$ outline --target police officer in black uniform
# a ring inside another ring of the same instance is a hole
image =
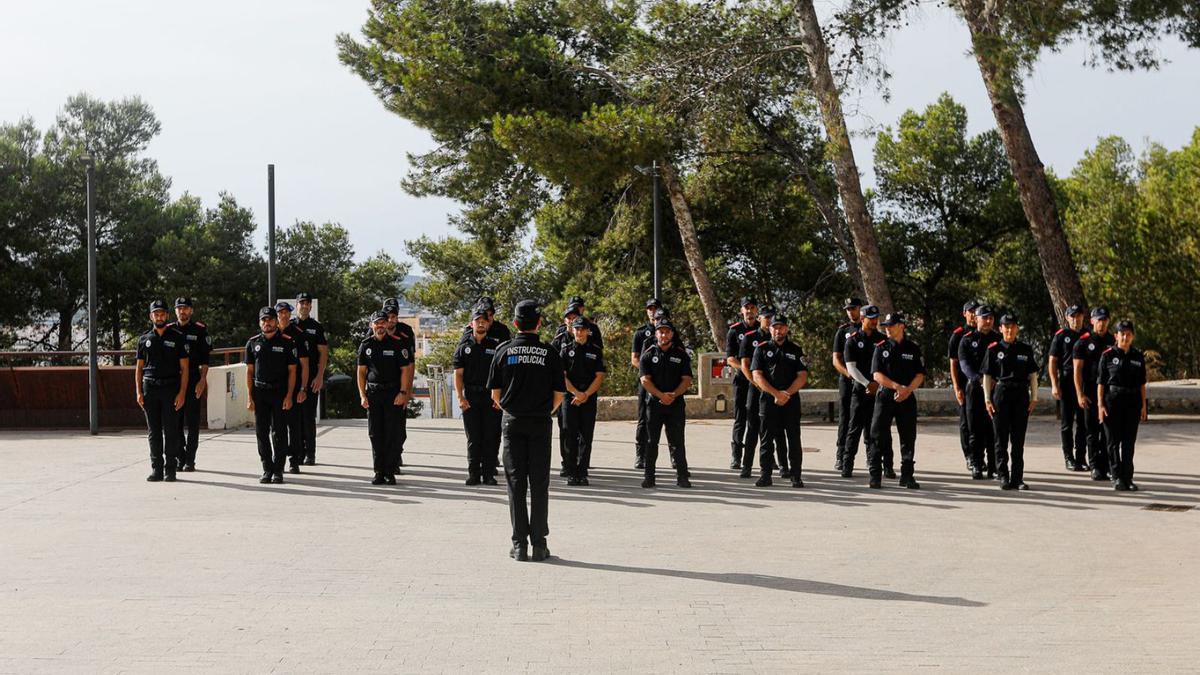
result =
[[[567,398],[563,405],[564,433],[567,451],[566,464],[569,474],[568,485],[585,486],[589,484],[588,478],[592,443],[597,411],[598,392],[607,374],[602,349],[589,340],[590,327],[586,317],[577,316],[571,326],[574,339],[560,348],[560,357],[565,370]]]
[[[1084,316],[1083,309],[1078,305],[1067,306],[1064,313],[1068,326],[1059,329],[1053,337],[1049,351],[1048,373],[1051,381],[1052,395],[1059,403],[1061,440],[1065,466],[1068,471],[1088,471],[1086,455],[1087,447],[1087,435],[1083,411],[1079,408],[1073,375],[1074,363],[1072,354],[1074,346],[1082,335]]]
[[[874,447],[869,459],[869,488],[881,488],[881,457],[891,446],[891,422],[895,421],[901,449],[901,468],[899,485],[911,489],[920,489],[914,476],[917,409],[915,390],[924,383],[926,373],[920,346],[906,337],[906,320],[900,313],[887,314],[882,323],[888,334],[888,340],[877,346],[872,358],[872,377],[881,387],[877,395],[871,426],[871,433]]]
[[[844,357],[846,342],[851,335],[859,329],[861,322],[861,308],[863,303],[860,299],[851,297],[846,300],[843,307],[848,320],[837,327],[833,337],[832,354],[832,363],[838,374],[838,423],[836,441],[835,471],[841,471],[843,467],[846,440],[850,419],[850,407],[854,381],[845,366]]]
[[[452,361],[455,372],[455,387],[467,437],[468,469],[467,485],[472,486],[480,484],[496,485],[496,457],[500,442],[501,413],[499,407],[492,399],[487,383],[492,360],[500,343],[497,339],[489,335],[490,321],[488,312],[478,305],[473,312],[471,323],[473,331],[472,340],[459,343]]]
[[[1091,330],[1082,334],[1072,349],[1074,383],[1087,434],[1087,453],[1093,481],[1110,480],[1106,438],[1098,414],[1099,399],[1095,395],[1098,379],[1098,364],[1102,353],[1115,343],[1115,338],[1108,330],[1110,319],[1107,307],[1095,307],[1091,314]]]
[[[400,302],[397,298],[390,298],[384,301],[383,309],[388,315],[389,333],[404,342],[412,359],[408,368],[415,372],[415,357],[416,351],[415,332],[412,326],[404,322],[398,320]],[[400,475],[400,467],[404,466],[403,457],[404,448],[407,438],[407,415],[405,414],[401,419],[399,430],[395,437],[396,447],[392,453],[396,463],[394,474]],[[414,377],[414,373],[410,373],[410,380]]]
[[[690,356],[683,348],[674,343],[675,330],[669,319],[661,318],[656,322],[655,343],[643,352],[640,362],[640,379],[647,396],[647,440],[643,488],[650,488],[656,485],[656,464],[659,443],[664,426],[674,457],[678,488],[690,488],[685,442],[686,409],[684,395],[693,382]]]
[[[193,302],[191,298],[180,297],[175,300],[175,312],[177,319],[170,326],[184,335],[189,351],[189,374],[188,381],[189,391],[179,415],[182,438],[178,467],[180,471],[190,472],[195,470],[195,461],[198,447],[201,401],[206,391],[209,356],[211,352],[211,338],[204,323],[193,319]]]
[[[144,412],[147,423],[152,473],[147,477],[148,481],[175,481],[182,433],[178,417],[188,395],[190,370],[189,349],[184,334],[167,325],[168,312],[165,300],[155,300],[149,304],[149,316],[154,328],[138,338],[135,374],[135,387],[137,402]]]
[[[956,327],[949,338],[947,351],[952,384],[959,412],[959,427],[960,443],[968,471],[973,472],[974,461],[970,441],[969,421],[966,408],[967,377],[963,372],[958,362],[959,349],[963,338],[971,335],[975,330],[975,311],[980,304],[972,300],[965,303],[962,309],[962,315],[964,319],[964,325]]]
[[[411,394],[412,382],[412,355],[407,342],[388,332],[389,318],[386,312],[380,311],[371,316],[372,337],[366,339],[359,345],[357,360],[357,382],[361,405],[368,411],[368,432],[372,447],[374,477],[372,485],[395,485],[397,439]]]
[[[963,338],[959,346],[958,365],[967,379],[965,390],[966,406],[973,464],[972,469],[972,479],[983,480],[985,468],[988,479],[994,478],[996,468],[994,427],[987,410],[982,383],[983,376],[982,365],[988,347],[1001,339],[993,329],[995,319],[992,307],[981,304],[976,310],[976,330]]]
[[[289,473],[300,473],[300,466],[303,462],[304,454],[301,413],[302,404],[307,400],[307,383],[309,379],[310,361],[309,343],[305,334],[292,320],[293,305],[285,301],[278,301],[275,306],[279,328],[282,333],[293,340],[296,350],[299,364],[293,397],[293,406],[286,414],[286,420],[288,444]]]
[[[495,318],[495,300],[488,296],[482,296],[477,300],[472,312],[472,316],[475,310],[483,309],[486,313],[489,321],[489,329],[488,336],[502,343],[512,338],[511,330],[501,321]],[[472,339],[473,331],[472,325],[468,324],[463,330],[460,342],[464,342]]]
[[[498,347],[490,368],[488,384],[493,399],[503,412],[502,431],[505,469],[512,526],[512,549],[509,555],[520,562],[529,559],[528,544],[532,544],[534,562],[548,559],[548,497],[552,434],[551,415],[556,413],[564,398],[565,387],[563,369],[559,354],[539,339],[537,332],[541,324],[541,310],[533,300],[522,300],[515,306],[514,322],[519,331],[516,337]],[[526,502],[527,491],[531,499],[527,510]]]
[[[1117,323],[1115,337],[1116,343],[1102,354],[1098,366],[1098,382],[1096,396],[1099,403],[1098,415],[1105,429],[1108,457],[1114,488],[1119,491],[1139,490],[1133,480],[1134,468],[1133,459],[1139,423],[1147,420],[1146,367],[1144,354],[1132,346],[1135,334],[1133,322],[1128,320]]]
[[[788,322],[785,316],[776,313],[771,322],[771,341],[757,348],[752,358],[751,369],[756,384],[763,394],[760,398],[760,426],[763,435],[771,439],[760,444],[760,448],[775,448],[788,456],[791,470],[790,476],[792,488],[802,488],[802,451],[800,430],[801,410],[799,392],[807,383],[808,370],[802,348],[788,338]],[[770,457],[760,459],[761,475],[755,486],[764,487],[773,484]]]
[[[843,362],[854,383],[852,388],[848,427],[840,475],[846,478],[852,477],[860,437],[865,441],[867,458],[871,456],[874,443],[869,429],[874,410],[876,397],[881,386],[871,378],[871,364],[876,346],[886,341],[886,337],[878,329],[880,313],[875,305],[867,305],[861,308],[861,323],[859,329],[846,339],[843,354]],[[889,448],[889,454],[883,457],[884,469],[894,477],[893,458]]]
[[[746,400],[752,386],[743,373],[739,357],[740,347],[746,336],[754,333],[759,328],[757,316],[758,311],[757,302],[753,297],[742,297],[741,306],[741,319],[729,325],[726,340],[726,365],[735,372],[732,385],[734,418],[731,445],[730,469],[740,469],[745,446],[745,438],[748,414]]]
[[[319,395],[323,386],[329,351],[327,338],[322,324],[311,316],[313,296],[308,292],[300,292],[297,296],[297,304],[298,318],[294,318],[293,322],[302,332],[305,338],[309,355],[309,375],[305,386],[306,398],[298,407],[301,420],[300,428],[303,451],[303,465],[315,465],[316,421],[319,404]]]
[[[1000,320],[1001,340],[990,345],[985,356],[982,368],[984,375],[983,389],[988,412],[993,421],[996,441],[997,468],[1002,490],[1029,489],[1023,480],[1024,458],[1024,446],[1029,417],[1037,403],[1038,377],[1039,366],[1032,348],[1028,343],[1018,340],[1020,329],[1017,319],[1011,314],[1004,314]],[[1009,446],[1011,440],[1011,474],[1009,470]]]
[[[279,329],[276,309],[264,306],[259,312],[260,333],[249,339],[246,345],[243,360],[247,365],[246,376],[246,387],[250,394],[247,401],[247,408],[254,413],[257,442],[263,473],[259,483],[283,483],[282,473],[288,452],[287,435],[288,414],[293,406],[293,396],[299,376],[298,372],[299,358],[295,341],[285,335]]]
[[[761,433],[761,424],[760,415],[762,392],[754,382],[751,366],[754,351],[760,346],[770,341],[770,323],[776,312],[771,306],[763,306],[758,313],[759,325],[752,333],[746,334],[739,344],[739,359],[743,375],[751,385],[746,398],[747,415],[743,457],[740,474],[741,478],[750,478],[752,473],[754,451],[764,439]],[[775,466],[771,452],[759,448],[760,464],[763,458],[767,458],[772,462],[770,467],[759,467],[764,471]],[[781,477],[787,477],[781,470]],[[780,461],[780,466],[787,467]]]
[[[580,315],[579,305],[572,304],[567,306],[562,315],[562,320],[550,342],[551,348],[557,353],[561,353],[563,347],[575,340],[569,328]],[[572,475],[572,470],[569,466],[566,438],[566,414],[567,404],[561,405],[556,416],[558,432],[558,442],[560,457],[560,469],[559,476],[570,479]]]
[[[589,343],[603,350],[603,340],[599,326],[584,314],[586,308],[582,303],[581,296],[573,296],[564,315],[565,322],[556,328],[554,339],[558,341],[558,348],[574,340],[571,326],[576,317],[583,318],[589,329]]]
[[[647,323],[635,329],[632,339],[632,345],[630,363],[635,370],[640,370],[640,355],[654,343],[654,315],[663,306],[658,298],[650,298],[645,305]],[[635,469],[644,469],[644,460],[646,424],[646,396],[639,379],[637,390],[637,420],[635,432]]]

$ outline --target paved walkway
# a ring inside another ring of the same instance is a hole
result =
[[[864,477],[844,481],[831,472],[833,427],[805,425],[806,490],[758,489],[727,471],[727,422],[694,422],[687,431],[696,488],[641,490],[630,465],[632,424],[600,423],[591,488],[567,488],[555,477],[551,505],[553,563],[516,563],[507,558],[508,520],[503,487],[464,487],[465,439],[454,422],[422,420],[411,425],[406,473],[398,487],[369,486],[369,449],[362,423],[322,427],[317,466],[279,486],[259,486],[253,435],[246,431],[208,434],[199,449],[199,470],[175,484],[145,483],[144,439],[138,434],[2,433],[0,443],[0,672],[264,672],[637,671],[648,672],[911,671],[973,672],[1193,671],[1200,658],[1200,511],[1162,512],[1147,505],[1192,506],[1200,502],[1198,421],[1161,421],[1144,426],[1137,457],[1139,493],[1122,493],[1062,470],[1051,420],[1034,422],[1026,477],[1033,491],[1012,494],[966,477],[952,424],[922,423],[917,474],[925,489],[867,491]]]

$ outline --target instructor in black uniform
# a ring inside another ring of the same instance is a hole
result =
[[[802,451],[800,430],[801,410],[799,392],[807,383],[808,371],[802,348],[788,338],[788,322],[785,316],[777,314],[771,320],[771,341],[757,348],[752,359],[751,369],[756,384],[763,394],[760,399],[760,424],[763,436],[770,439],[759,446],[767,453],[771,447],[785,453],[789,460],[791,485],[795,488],[802,488]],[[761,475],[755,486],[764,487],[773,484],[770,457],[760,459]]]
[[[175,481],[181,442],[181,429],[178,417],[179,412],[184,406],[189,390],[189,357],[187,343],[183,334],[167,325],[168,312],[165,300],[155,300],[149,304],[149,316],[154,328],[138,338],[135,374],[136,403],[144,410],[147,423],[152,472],[146,479],[152,482]]]
[[[597,393],[607,374],[602,349],[589,340],[590,327],[586,317],[578,316],[571,325],[573,340],[562,346],[559,351],[565,372],[568,399],[562,407],[563,431],[567,453],[565,462],[568,470],[568,485],[587,486],[593,436],[597,412]]]
[[[1085,423],[1085,413],[1080,409],[1073,376],[1074,364],[1072,353],[1074,345],[1078,342],[1082,334],[1085,313],[1079,305],[1071,305],[1064,310],[1067,326],[1058,330],[1052,340],[1049,352],[1048,371],[1051,383],[1052,395],[1059,403],[1061,441],[1065,465],[1067,471],[1087,471],[1087,433]]]
[[[1093,481],[1104,481],[1110,479],[1106,439],[1103,426],[1098,417],[1099,400],[1096,396],[1098,377],[1098,365],[1101,355],[1115,343],[1115,339],[1108,329],[1110,321],[1108,309],[1101,306],[1093,309],[1091,315],[1091,330],[1082,334],[1072,348],[1073,373],[1079,408],[1083,414],[1087,437],[1087,453]]]
[[[966,407],[972,457],[972,479],[982,480],[986,469],[987,478],[994,478],[996,466],[994,426],[988,413],[982,385],[983,378],[982,365],[988,348],[1000,339],[998,334],[993,330],[995,318],[992,308],[982,304],[976,310],[976,330],[963,338],[959,346],[958,365],[966,376]]]
[[[184,335],[189,352],[188,394],[180,411],[179,420],[182,436],[178,467],[180,471],[189,472],[194,471],[199,438],[201,400],[207,388],[207,378],[211,341],[205,324],[193,319],[193,302],[191,298],[180,297],[175,300],[175,312],[177,321],[169,325]]]
[[[1139,423],[1147,420],[1146,367],[1143,353],[1132,346],[1135,334],[1133,321],[1120,321],[1116,328],[1116,343],[1102,354],[1098,369],[1097,399],[1100,403],[1098,415],[1105,428],[1108,456],[1114,488],[1119,491],[1139,490],[1133,480],[1134,468],[1133,459]]]
[[[249,339],[246,345],[243,360],[246,365],[246,388],[250,393],[246,406],[254,414],[258,450],[263,470],[259,483],[284,483],[282,475],[288,452],[287,435],[287,416],[293,405],[292,393],[295,389],[298,378],[298,352],[294,341],[279,330],[276,309],[264,306],[259,312],[260,333]]]
[[[859,329],[861,322],[861,307],[863,303],[859,298],[847,298],[842,309],[846,312],[848,321],[838,326],[833,336],[832,355],[832,363],[838,374],[838,423],[836,441],[835,471],[842,471],[848,430],[851,416],[850,409],[854,381],[845,366],[844,357],[846,342],[852,334]]]
[[[876,306],[868,305],[861,308],[861,327],[846,340],[843,356],[843,361],[854,382],[850,407],[850,421],[845,443],[845,450],[842,461],[841,477],[852,478],[860,438],[865,441],[867,458],[871,456],[874,443],[869,429],[880,385],[871,378],[871,365],[875,347],[887,340],[877,329],[880,313]],[[893,457],[890,451],[882,460],[885,474],[889,478],[895,477]]]
[[[754,331],[746,334],[739,344],[739,359],[741,371],[750,385],[746,399],[747,414],[743,458],[739,476],[746,479],[752,476],[754,450],[764,441],[761,431],[760,409],[763,393],[755,383],[751,369],[752,358],[756,349],[770,341],[770,323],[776,312],[771,306],[761,307],[758,317],[759,324]],[[769,461],[769,466],[762,466],[763,471],[769,468],[781,467],[781,477],[786,477],[786,458],[782,458],[777,465],[769,448],[766,452],[759,448],[760,465],[764,457]]]
[[[869,488],[881,488],[881,456],[891,448],[891,423],[895,419],[901,450],[901,468],[899,485],[911,489],[920,489],[914,477],[917,416],[917,404],[914,392],[925,381],[925,368],[920,347],[913,341],[906,338],[906,320],[900,313],[887,314],[882,324],[889,335],[888,340],[877,346],[872,359],[872,377],[881,387],[877,397],[871,427],[874,451],[869,458]]]
[[[685,439],[686,411],[684,395],[693,382],[690,357],[683,348],[674,343],[675,328],[667,318],[657,320],[655,334],[656,342],[642,354],[640,364],[640,378],[647,397],[647,439],[643,488],[651,488],[656,486],[655,467],[660,439],[665,426],[669,445],[674,453],[677,487],[691,488],[686,454]]]
[[[501,414],[499,407],[492,399],[487,383],[492,361],[500,342],[489,335],[491,321],[488,312],[482,307],[476,306],[471,319],[472,338],[459,344],[453,357],[452,364],[455,370],[455,387],[467,439],[468,476],[465,485],[472,486],[481,484],[496,485],[496,459],[500,442]]]
[[[741,319],[729,325],[726,340],[726,365],[735,372],[733,380],[733,407],[734,417],[731,444],[731,469],[741,469],[743,458],[748,414],[747,399],[752,386],[743,373],[739,356],[741,343],[747,336],[756,332],[759,326],[757,316],[758,310],[756,300],[752,297],[743,297],[741,303]]]
[[[389,318],[386,312],[378,311],[371,318],[372,336],[359,344],[357,359],[357,384],[362,407],[368,411],[368,433],[371,442],[374,474],[372,485],[395,485],[397,439],[411,394],[412,382],[412,356],[407,342],[388,333]]]
[[[994,424],[998,475],[1004,490],[1029,489],[1023,480],[1024,458],[1024,446],[1029,417],[1037,403],[1038,373],[1039,367],[1031,345],[1017,339],[1021,329],[1015,316],[1007,314],[1000,318],[1001,340],[990,345],[985,356],[982,368],[984,375],[983,388],[988,412]],[[1009,451],[1011,441],[1011,474],[1009,467]]]
[[[511,557],[520,562],[529,559],[528,544],[533,546],[532,559],[539,562],[548,558],[548,492],[550,477],[552,426],[550,416],[556,413],[564,398],[565,387],[562,363],[557,353],[539,339],[537,332],[541,324],[541,312],[537,303],[531,300],[522,300],[515,308],[514,322],[519,332],[513,339],[499,346],[491,365],[488,382],[493,401],[503,410],[502,435],[512,534]],[[531,503],[525,504],[527,492]]]

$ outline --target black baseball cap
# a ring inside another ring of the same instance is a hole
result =
[[[861,299],[854,297],[850,297],[845,300],[843,305],[843,309],[846,310],[853,308],[861,307],[864,303]]]
[[[1084,313],[1084,309],[1079,305],[1073,304],[1066,307],[1064,311],[1064,316],[1071,316]]]
[[[645,306],[647,309],[652,307],[656,308],[661,307],[661,303],[658,298],[652,297],[647,300]]]
[[[585,318],[580,316],[572,321],[571,326],[572,329],[579,328],[590,328],[589,324]]]
[[[1015,315],[1006,313],[1007,314],[1002,315],[999,321],[999,325],[1018,325],[1019,321]]]
[[[981,304],[974,300],[969,300],[963,304],[962,311],[965,312],[974,312]]]
[[[669,319],[663,317],[656,320],[655,325],[656,330],[665,327],[671,329],[673,333],[675,329]]]
[[[561,318],[566,318],[572,314],[576,315],[580,315],[580,306],[576,304],[570,304],[564,311]]]
[[[903,314],[898,312],[887,314],[883,320],[881,325],[888,326],[902,324],[906,324],[906,320]]]
[[[376,310],[370,317],[370,322],[375,323],[381,321],[387,321],[389,316],[387,312],[382,310]]]
[[[285,310],[289,312],[293,311],[293,306],[289,303],[285,301],[278,301],[275,305],[275,310]]]
[[[264,318],[277,318],[277,314],[276,310],[272,307],[268,306],[263,306],[259,311],[258,316],[260,320]]]
[[[1135,331],[1134,322],[1131,320],[1121,320],[1116,324],[1115,331],[1116,332],[1128,331],[1133,332]]]
[[[1092,310],[1091,315],[1091,319],[1108,319],[1110,315],[1109,316],[1109,311],[1106,307],[1098,306]]]
[[[759,317],[773,317],[776,313],[776,309],[768,305],[760,308],[759,311]]]
[[[757,306],[758,304],[757,300],[752,296],[744,296],[741,300],[741,307],[745,307],[751,305]]]
[[[778,325],[788,325],[788,321],[787,317],[781,314],[774,315],[770,324],[771,326]]]
[[[193,303],[192,299],[187,297],[178,297],[175,301],[175,307],[192,307]]]
[[[494,299],[488,296],[480,296],[477,300],[477,306],[481,306],[485,308],[490,311],[494,311],[495,305]]]
[[[984,304],[980,304],[975,310],[975,314],[977,318],[982,318],[995,315],[991,306]]]
[[[313,296],[307,292],[301,292],[297,294],[297,302],[304,302],[309,301],[310,303],[313,299]]]
[[[153,312],[158,310],[167,311],[168,307],[166,301],[163,299],[156,299],[151,301],[149,305],[149,311]]]
[[[481,306],[476,306],[472,312],[471,316],[471,320],[479,318],[488,318],[488,311]]]
[[[871,304],[861,307],[861,313],[864,318],[877,318],[880,316],[880,312],[877,306]]]
[[[581,296],[575,295],[577,296],[572,296],[569,300],[569,304],[574,305],[583,306],[587,306],[584,300]]]
[[[655,311],[654,318],[656,321],[661,318],[665,318],[670,316],[671,313],[668,307],[661,306]]]
[[[528,320],[541,318],[542,314],[537,302],[533,300],[521,300],[516,305],[514,315],[515,319]]]

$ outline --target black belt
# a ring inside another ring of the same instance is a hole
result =
[[[1028,387],[1028,380],[1000,380],[997,384],[1002,387]]]
[[[1106,385],[1108,389],[1116,393],[1131,392],[1135,392],[1140,393],[1141,387],[1139,386],[1108,385]]]
[[[255,380],[254,383],[254,389],[261,391],[282,391],[287,389],[286,383],[278,383],[280,384],[263,382]]]
[[[400,387],[400,383],[366,383],[366,390],[369,392],[375,392],[393,390],[399,391]]]
[[[155,378],[143,377],[143,384],[154,386],[178,386],[180,380],[178,377],[168,378]]]

